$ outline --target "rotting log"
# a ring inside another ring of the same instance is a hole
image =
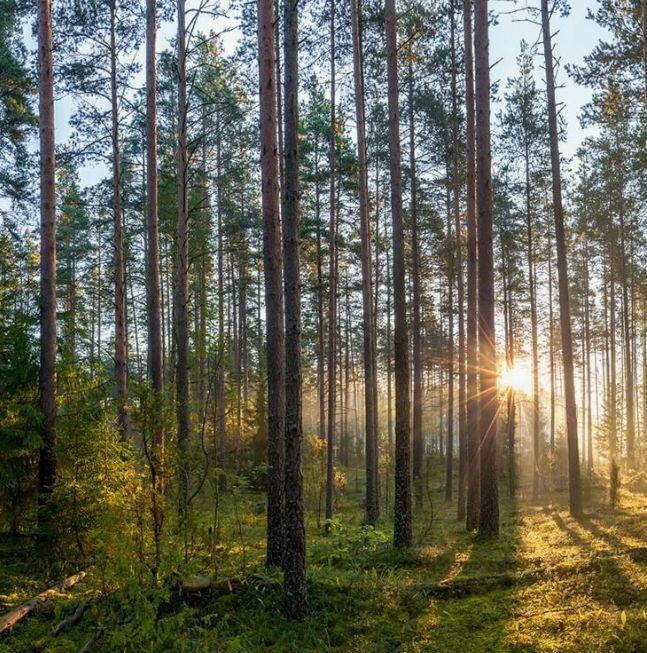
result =
[[[86,572],[83,571],[73,576],[71,576],[50,588],[33,597],[26,602],[15,608],[0,618],[0,634],[10,629],[46,601],[53,595],[66,590],[72,587],[82,580],[86,576]]]

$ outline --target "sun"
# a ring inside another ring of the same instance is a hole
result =
[[[517,392],[525,394],[531,394],[533,389],[533,384],[532,373],[528,361],[523,360],[519,360],[511,367],[505,366],[500,373],[500,387],[503,389],[511,389]]]

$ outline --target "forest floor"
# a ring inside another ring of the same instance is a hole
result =
[[[88,651],[215,652],[277,651],[318,652],[548,653],[647,652],[647,496],[623,492],[617,510],[606,508],[603,489],[588,497],[586,518],[572,520],[565,506],[566,494],[556,493],[549,508],[521,501],[514,505],[503,501],[501,538],[496,542],[479,541],[455,520],[455,505],[443,503],[440,491],[433,493],[434,516],[427,510],[416,523],[416,548],[410,552],[395,552],[390,545],[390,524],[385,518],[375,530],[361,527],[360,494],[348,493],[339,500],[339,515],[326,534],[311,515],[308,528],[308,571],[309,615],[303,623],[290,623],[281,616],[281,577],[269,574],[262,567],[264,518],[257,494],[240,498],[221,522],[223,534],[229,525],[230,540],[219,547],[218,577],[226,580],[207,593],[186,597],[172,587],[141,589],[136,580],[105,597],[106,580],[93,571],[69,592],[53,598],[0,638],[0,653],[77,651],[90,640]],[[0,539],[0,613],[48,586],[41,577],[34,577],[27,540]],[[51,628],[74,610],[83,597],[92,600],[80,623],[54,638]],[[213,561],[197,558],[194,570],[214,575]]]

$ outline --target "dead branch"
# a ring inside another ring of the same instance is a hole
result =
[[[42,592],[0,618],[0,634],[10,629],[17,623],[32,612],[52,596],[57,593],[67,590],[82,580],[85,576],[87,572],[83,571],[62,581],[46,591]]]

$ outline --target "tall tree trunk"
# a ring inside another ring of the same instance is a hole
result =
[[[551,158],[553,204],[557,257],[563,368],[569,468],[569,502],[571,514],[578,519],[582,514],[582,502],[577,431],[577,410],[575,396],[569,289],[566,241],[562,203],[559,139],[556,108],[553,53],[551,38],[548,0],[541,0],[541,9],[548,109],[548,116]]]
[[[330,173],[329,216],[329,256],[328,357],[328,406],[327,439],[325,518],[332,519],[333,513],[334,471],[334,445],[336,422],[336,399],[337,389],[336,385],[337,323],[337,210],[336,203],[336,98],[335,59],[336,55],[335,42],[335,0],[331,0],[330,7],[330,68],[331,72],[330,87],[331,102],[329,159]]]
[[[188,158],[187,135],[187,102],[185,0],[178,0],[178,28],[177,32],[178,66],[177,92],[178,96],[178,149],[177,160],[178,170],[177,207],[178,211],[177,226],[178,268],[176,310],[177,336],[177,370],[176,375],[177,429],[180,516],[182,520],[186,519],[190,469],[188,457],[190,421],[189,412],[189,379],[188,286],[189,263],[188,258]]]
[[[379,515],[379,509],[377,479],[377,393],[376,369],[375,322],[373,302],[370,237],[370,221],[368,187],[368,178],[363,67],[359,0],[351,0],[351,15],[353,46],[353,57],[357,135],[360,218],[360,236],[362,283],[363,318],[364,372],[364,390],[366,421],[365,443],[366,459],[366,520],[368,524],[375,524]]]
[[[510,497],[514,498],[517,484],[516,461],[516,395],[515,388],[511,386],[507,390],[507,445],[509,493]],[[513,369],[515,364],[515,351],[514,336],[512,288],[509,278],[509,259],[505,262],[506,270],[503,283],[505,324],[505,342],[506,362],[508,369]]]
[[[592,391],[591,358],[590,298],[589,263],[590,250],[588,240],[585,244],[585,296],[584,300],[585,332],[585,346],[586,374],[587,400],[588,412],[586,417],[587,421],[588,444],[587,471],[590,477],[593,470],[593,446]]]
[[[465,520],[466,508],[467,454],[466,376],[465,363],[465,319],[464,315],[465,305],[463,267],[463,253],[461,235],[460,208],[459,151],[459,118],[457,84],[456,21],[454,0],[451,0],[451,63],[452,123],[452,187],[453,199],[452,204],[454,220],[455,244],[455,266],[458,306],[458,405],[459,451],[457,517],[460,521]]]
[[[497,536],[499,531],[499,516],[496,443],[497,411],[497,377],[494,308],[494,285],[492,239],[492,198],[491,175],[489,49],[488,30],[488,0],[475,0],[476,121],[476,182],[478,221],[478,301],[480,396],[481,468],[480,472],[481,486],[479,532],[486,536]]]
[[[387,436],[389,456],[393,456],[394,452],[393,402],[392,391],[393,387],[392,378],[393,374],[392,355],[392,287],[391,262],[391,254],[387,245],[385,254],[386,262],[386,278],[387,290],[386,313],[387,322],[386,327],[386,355],[387,389]]]
[[[217,242],[218,258],[217,262],[218,272],[218,352],[219,358],[217,362],[216,383],[217,462],[221,471],[218,482],[219,488],[222,492],[226,486],[226,475],[222,472],[226,464],[225,438],[226,422],[225,391],[225,321],[224,298],[225,292],[224,277],[225,273],[224,264],[224,225],[223,208],[224,200],[222,170],[222,150],[220,113],[217,108],[216,113],[216,167],[217,189],[217,220],[218,238]]]
[[[343,367],[344,377],[343,392],[340,386],[340,395],[343,399],[342,422],[343,437],[340,455],[342,463],[347,467],[350,465],[350,439],[348,427],[348,415],[350,403],[349,401],[350,395],[350,331],[351,327],[349,294],[347,289],[346,294],[346,314],[344,334],[344,359],[343,366],[340,353],[340,380]]]
[[[158,210],[157,127],[156,77],[156,0],[147,0],[146,9],[146,135],[147,258],[146,260],[147,296],[148,356],[148,373],[154,398],[152,409],[152,434],[153,446],[158,449],[163,445],[163,424],[159,416],[159,410],[163,389],[163,371],[161,313],[161,297],[159,245]]]
[[[608,391],[608,412],[610,463],[612,466],[616,464],[616,460],[619,452],[617,432],[617,363],[616,340],[616,310],[615,287],[615,276],[613,272],[613,247],[610,243],[609,260],[609,277],[608,281],[609,293],[609,364],[607,380]]]
[[[49,500],[57,478],[56,436],[56,355],[57,351],[56,330],[56,225],[54,103],[52,41],[51,0],[38,0],[38,63],[39,85],[39,139],[40,161],[40,339],[39,405],[42,416],[40,431],[42,440],[40,446],[38,476],[38,517],[39,527],[47,527],[50,521]]]
[[[532,494],[533,500],[537,500],[539,492],[540,458],[539,423],[539,377],[538,344],[537,312],[536,299],[536,278],[534,264],[533,233],[532,226],[531,195],[530,166],[530,156],[528,135],[524,133],[525,192],[526,206],[527,265],[528,275],[531,327],[532,380],[532,435],[533,457],[533,487]]]
[[[302,460],[303,429],[302,424],[302,401],[300,289],[299,267],[300,243],[299,234],[300,210],[298,128],[298,0],[284,0],[284,57],[285,75],[284,90],[285,94],[284,123],[285,135],[284,238],[285,330],[286,413],[285,434],[285,482],[286,486],[284,580],[286,614],[291,618],[298,619],[304,617],[306,610],[305,563],[305,531],[303,497]]]
[[[395,365],[396,415],[394,533],[394,547],[408,547],[412,545],[412,520],[410,462],[410,382],[405,274],[404,234],[402,213],[400,121],[398,74],[397,18],[395,0],[385,0],[385,22],[388,88],[388,123],[391,185],[391,204],[393,231],[393,279],[395,326],[394,343]]]
[[[325,368],[324,358],[325,354],[324,333],[324,313],[323,306],[324,302],[323,295],[324,288],[323,279],[323,263],[320,202],[318,151],[315,155],[315,209],[317,236],[316,246],[317,264],[317,372],[319,417],[318,426],[319,438],[324,442],[326,437],[326,421],[324,368]]]
[[[113,195],[114,247],[115,318],[115,354],[114,358],[115,372],[118,429],[122,438],[126,437],[127,421],[126,407],[127,397],[127,346],[126,323],[126,295],[121,196],[121,160],[118,107],[116,29],[116,0],[111,0],[110,7],[110,80],[111,112],[112,170]]]
[[[421,338],[420,271],[419,236],[417,202],[417,182],[415,142],[415,117],[413,87],[413,53],[411,44],[409,44],[408,53],[408,76],[409,130],[409,157],[411,204],[410,208],[411,230],[411,273],[413,322],[412,326],[413,364],[413,425],[412,444],[413,479],[417,486],[417,498],[422,499],[422,490],[421,479],[424,453],[423,448],[422,419],[422,363]]]
[[[277,84],[275,59],[274,0],[258,0],[258,32],[260,87],[260,122],[263,223],[263,251],[265,286],[266,342],[268,400],[268,460],[269,472],[267,518],[267,540],[266,563],[268,567],[281,567],[283,563],[284,542],[283,517],[285,505],[284,467],[285,457],[285,369],[284,312],[283,307],[280,196],[278,156],[278,135]]]
[[[619,209],[620,265],[622,296],[623,320],[622,324],[625,344],[624,350],[625,358],[625,388],[626,422],[627,460],[630,469],[635,466],[635,410],[634,403],[635,395],[632,350],[632,341],[630,313],[629,286],[629,277],[627,267],[626,236],[623,193],[622,188],[625,181],[621,181],[620,186]],[[622,177],[622,171],[618,174]]]
[[[446,231],[447,253],[447,310],[448,322],[447,345],[447,366],[448,382],[447,415],[446,461],[445,477],[445,501],[452,501],[453,497],[454,420],[455,387],[454,360],[455,356],[454,339],[454,240],[452,230],[452,203],[450,189],[448,184],[446,195]],[[447,178],[449,178],[449,165],[447,167]]]
[[[480,508],[480,454],[478,382],[477,265],[476,212],[475,181],[475,128],[474,81],[472,19],[472,0],[463,0],[463,22],[466,96],[466,182],[467,258],[467,345],[466,396],[467,461],[468,469],[466,507],[466,528],[471,531],[477,528]]]
[[[553,302],[553,284],[552,261],[552,248],[549,248],[548,263],[548,292],[549,314],[549,355],[550,377],[550,434],[549,438],[551,455],[554,456],[555,452],[555,434],[556,426],[555,422],[556,412],[556,389],[555,368],[554,325]]]

